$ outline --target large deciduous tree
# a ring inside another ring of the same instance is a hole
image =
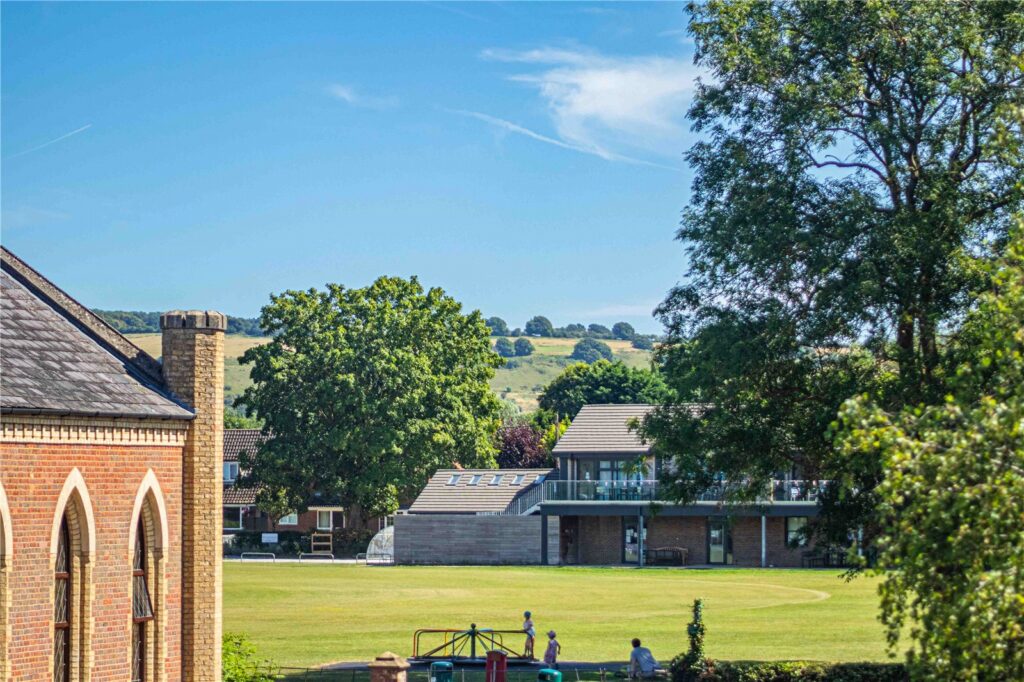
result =
[[[437,287],[425,291],[416,279],[382,277],[366,288],[352,289],[330,283],[325,290],[291,291],[274,296],[261,313],[260,323],[272,336],[272,342],[247,350],[241,363],[251,365],[252,384],[236,402],[264,422],[268,440],[243,463],[245,484],[258,486],[265,497],[285,497],[294,509],[303,510],[317,496],[376,515],[394,511],[402,498],[417,491],[435,470],[458,463],[465,466],[490,466],[494,464],[492,436],[498,425],[499,402],[487,384],[501,360],[490,348],[489,331],[478,312],[463,314],[460,304]]]
[[[551,337],[554,331],[553,326],[549,319],[543,316],[536,316],[527,321],[524,332],[528,335],[543,337]]]
[[[1010,243],[1007,258],[993,279],[993,289],[984,296],[952,343],[962,346],[962,361],[951,384],[951,393],[942,404],[889,413],[865,396],[851,401],[842,409],[841,453],[852,458],[881,457],[886,474],[879,488],[881,528],[879,570],[886,576],[881,588],[882,619],[893,651],[899,650],[900,638],[908,633],[915,642],[908,659],[914,679],[954,680],[1024,680],[1024,230]]]
[[[624,404],[635,403],[658,404],[668,400],[670,391],[659,374],[651,370],[627,367],[624,363],[599,360],[591,364],[579,363],[571,365],[545,387],[539,398],[539,404],[542,409],[572,419],[586,404]]]
[[[658,309],[669,336],[660,350],[667,378],[683,401],[700,401],[709,407],[699,418],[668,406],[649,420],[643,430],[679,459],[674,480],[679,497],[693,496],[703,479],[719,471],[752,484],[738,495],[752,495],[771,474],[796,468],[806,477],[839,479],[825,500],[824,526],[835,540],[846,530],[869,522],[882,465],[875,459],[839,459],[826,433],[844,399],[863,390],[888,407],[941,400],[945,381],[942,334],[969,310],[972,293],[985,285],[984,263],[1007,238],[1010,212],[1021,205],[1022,189],[1013,182],[1024,170],[1019,125],[1003,144],[993,144],[1002,110],[1021,98],[1022,72],[1016,57],[1024,48],[1024,12],[1019,2],[866,1],[862,2],[711,2],[691,5],[690,31],[696,42],[696,62],[706,71],[689,114],[702,139],[686,155],[696,174],[690,203],[677,236],[688,248],[689,274]]]
[[[542,442],[543,435],[537,427],[525,420],[520,419],[505,423],[497,430],[496,437],[498,451],[496,458],[499,468],[533,468],[547,466],[551,460],[549,451]]]

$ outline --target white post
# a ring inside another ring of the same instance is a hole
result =
[[[763,513],[761,516],[761,567],[763,568],[767,566],[766,555],[766,517]]]

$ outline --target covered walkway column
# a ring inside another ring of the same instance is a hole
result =
[[[762,568],[767,567],[766,554],[766,518],[765,514],[761,514],[761,529],[760,546],[761,550],[760,559],[760,564]]]
[[[645,552],[644,543],[644,529],[645,531],[643,508],[641,507],[638,511],[638,537],[637,541],[638,551],[638,566],[642,568],[644,565],[644,556]]]

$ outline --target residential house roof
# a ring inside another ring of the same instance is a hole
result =
[[[246,451],[252,454],[260,444],[266,440],[266,436],[262,433],[260,429],[225,429],[223,443],[223,458],[225,462],[230,461],[238,461],[241,452]]]
[[[223,499],[222,504],[225,506],[249,506],[255,504],[257,491],[256,488],[243,488],[235,485],[225,486],[223,493]]]
[[[434,474],[409,509],[409,513],[452,513],[465,514],[502,512],[512,500],[551,473],[553,469],[441,469]],[[500,477],[496,483],[494,477]]]
[[[192,419],[195,414],[171,394],[163,380],[159,363],[5,248],[0,247],[0,398],[0,412],[81,416],[180,419]]]
[[[585,405],[579,412],[553,449],[554,455],[562,455],[572,453],[618,453],[643,454],[651,451],[651,444],[643,442],[635,430],[631,429],[630,425],[634,420],[640,421],[658,406],[647,404],[624,404],[622,405]]]

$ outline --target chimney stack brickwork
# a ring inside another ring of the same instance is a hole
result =
[[[218,682],[221,675],[222,596],[222,481],[224,390],[224,333],[226,329],[226,315],[211,311],[171,311],[161,316],[163,371],[165,381],[174,394],[194,409],[196,416],[189,430],[184,449],[182,497],[182,634],[181,650],[183,679],[192,682]]]

